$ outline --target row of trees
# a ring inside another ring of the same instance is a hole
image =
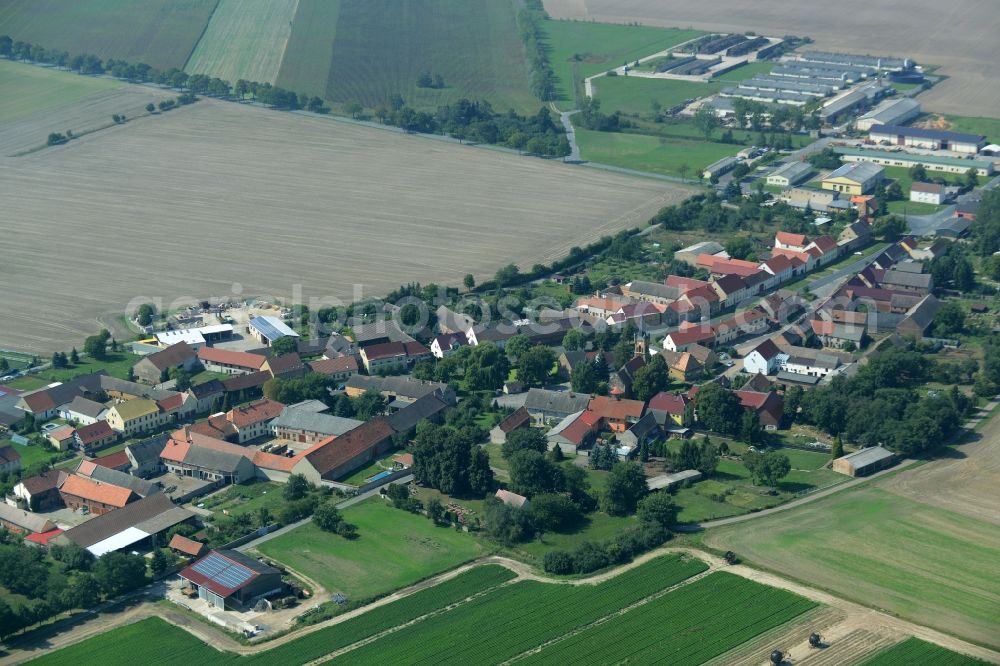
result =
[[[549,57],[549,49],[544,42],[544,33],[542,25],[547,16],[541,0],[526,0],[522,8],[517,15],[517,24],[524,48],[531,67],[529,83],[531,91],[536,98],[543,101],[556,100],[557,92],[557,80],[551,65]]]
[[[0,638],[4,638],[65,611],[80,608],[91,608],[103,598],[117,596],[140,587],[147,582],[147,563],[144,557],[120,552],[111,552],[96,559],[87,551],[75,545],[51,547],[48,554],[43,550],[26,545],[21,536],[0,529],[0,585],[12,593],[22,595],[30,600],[15,607],[0,598]],[[153,572],[160,575],[165,571],[165,567]]]

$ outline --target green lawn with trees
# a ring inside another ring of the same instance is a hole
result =
[[[343,518],[356,526],[358,535],[353,541],[322,530],[314,524],[310,523],[260,545],[258,549],[261,553],[314,579],[332,593],[340,593],[352,600],[371,598],[413,583],[463,563],[487,552],[478,540],[469,535],[444,526],[436,526],[426,517],[397,510],[378,498],[372,498],[341,511]]]
[[[557,80],[557,104],[562,108],[571,109],[576,107],[576,86],[582,87],[583,79],[669,48],[704,34],[700,31],[631,25],[574,21],[550,20],[543,23],[545,40],[550,49],[550,62]]]
[[[119,0],[93,0],[86,2],[71,0],[13,0],[5,2],[0,17],[0,35],[7,34],[14,39],[40,44],[46,48],[67,51],[71,54],[92,54],[100,58],[125,59],[135,63],[142,62],[161,69],[183,68],[205,28],[219,0],[147,0],[123,3]]]

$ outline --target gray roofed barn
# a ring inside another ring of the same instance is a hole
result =
[[[562,420],[567,416],[576,412],[586,410],[590,401],[590,395],[571,392],[561,392],[544,389],[532,388],[527,393],[524,406],[532,416],[533,420],[540,425],[549,422]]]
[[[386,420],[396,433],[405,433],[413,429],[423,419],[433,419],[447,409],[448,405],[434,393],[423,396],[417,400],[408,404],[401,409],[386,417]]]
[[[131,503],[120,509],[100,515],[65,532],[56,539],[61,541],[70,542],[86,548],[126,530],[131,527],[136,527],[148,521],[155,521],[151,525],[161,527],[163,522],[171,522],[171,526],[193,518],[193,513],[175,505],[165,494],[157,493]],[[169,520],[156,520],[164,514],[168,514]]]
[[[159,485],[130,474],[96,464],[92,461],[84,460],[77,467],[77,473],[90,478],[94,480],[130,489],[138,496],[145,497],[160,492]]]
[[[271,426],[277,436],[282,437],[282,432],[289,431],[303,431],[324,436],[339,436],[361,425],[362,421],[354,419],[335,416],[310,410],[294,409],[286,407],[279,416],[271,422]]]
[[[65,409],[67,412],[71,412],[92,418],[96,418],[108,408],[104,404],[78,395],[73,399]]]
[[[897,332],[902,335],[909,335],[918,339],[924,337],[933,322],[935,317],[941,306],[940,302],[933,294],[928,294],[909,310],[906,316],[897,326]]]
[[[891,466],[895,461],[895,455],[890,451],[880,446],[876,446],[857,451],[832,461],[831,467],[834,471],[853,476],[866,476]]]

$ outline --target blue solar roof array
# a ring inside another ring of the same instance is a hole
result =
[[[231,561],[215,553],[210,554],[190,567],[198,573],[226,588],[236,589],[255,576],[255,572],[244,566]]]
[[[272,342],[283,337],[288,336],[299,337],[298,334],[278,318],[270,316],[260,316],[249,319],[249,324],[265,337]]]

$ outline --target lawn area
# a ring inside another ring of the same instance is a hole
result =
[[[770,494],[766,488],[753,485],[749,472],[740,461],[725,458],[720,460],[715,473],[712,477],[678,489],[674,497],[679,508],[678,523],[694,523],[738,515],[779,505],[793,499],[802,493],[844,482],[848,478],[821,467],[830,459],[828,455],[793,449],[781,448],[779,452],[789,457],[793,469],[779,484],[776,494]],[[747,449],[744,444],[727,442],[733,453],[740,454]],[[668,444],[672,450],[681,448],[681,440],[669,440]],[[712,438],[717,445],[722,441]]]
[[[272,482],[258,481],[247,485],[234,485],[199,501],[204,504],[204,508],[212,511],[216,514],[215,518],[221,519],[226,511],[230,517],[254,512],[265,506],[274,515],[285,502],[281,492],[284,484]]]
[[[915,501],[880,488],[877,481],[874,485],[861,485],[797,508],[753,521],[752,528],[736,525],[709,530],[704,537],[706,544],[721,550],[733,550],[744,560],[917,622],[994,648],[1000,644],[996,629],[996,610],[1000,601],[1000,579],[993,574],[1000,545],[1000,526]]]
[[[638,525],[638,520],[633,516],[621,517],[611,516],[603,512],[599,511],[586,515],[583,524],[576,530],[566,533],[547,532],[542,537],[518,545],[514,550],[522,557],[533,561],[537,566],[541,567],[544,556],[549,551],[559,549],[572,551],[584,541],[599,542],[610,540],[627,527]]]
[[[191,377],[191,383],[194,385],[198,385],[216,379],[223,380],[232,376],[231,375],[224,373],[206,370],[203,370],[195,374]]]
[[[749,79],[759,74],[765,74],[769,73],[776,63],[773,61],[759,61],[749,62],[713,78],[713,81],[719,81],[731,83]]]
[[[567,109],[574,108],[576,95],[575,86],[588,76],[594,75],[667,49],[704,34],[700,31],[615,24],[568,21],[546,21],[543,26],[550,48],[550,62],[557,78],[558,100],[557,105]]]
[[[904,666],[912,664],[932,664],[936,666],[969,666],[986,665],[984,661],[953,652],[945,648],[914,638],[910,638],[879,653],[863,662],[860,666]]]
[[[1000,142],[1000,119],[996,118],[952,116],[945,117],[950,124],[949,131],[981,135],[986,136],[988,143],[993,143]]]
[[[719,84],[666,79],[654,79],[629,76],[616,76],[596,78],[592,84],[595,97],[600,101],[602,113],[611,113],[617,110],[625,114],[638,114],[642,116],[650,116],[653,112],[652,101],[657,101],[663,110],[683,103],[686,99],[703,97],[718,92],[723,86]]]
[[[4,95],[0,96],[0,122],[8,122],[46,111],[70,105],[95,93],[121,87],[125,84],[118,81],[78,75],[78,74],[44,67],[27,65],[0,59],[0,89],[4,90]]]
[[[210,18],[218,0],[148,0],[123,2],[119,0],[6,0],[0,9],[0,33],[50,49],[67,51],[71,54],[93,54],[101,58],[124,59],[134,64],[143,63],[162,69],[183,68]]]
[[[121,379],[127,379],[132,366],[143,357],[129,352],[109,352],[104,360],[99,360],[82,356],[77,364],[64,368],[50,368],[42,371],[35,376],[45,380],[44,385],[55,381],[64,382],[79,376],[104,370],[109,375]]]
[[[886,179],[892,179],[898,181],[903,191],[904,197],[908,199],[912,183],[912,179],[909,174],[907,168],[899,167],[884,167],[884,175]],[[950,184],[962,184],[964,181],[964,174],[955,174],[933,171],[927,171],[928,179],[935,180],[942,178]]]
[[[614,133],[577,129],[576,136],[584,160],[626,168],[673,176],[680,176],[680,168],[686,164],[688,171],[684,174],[687,181],[696,182],[701,179],[701,169],[724,157],[734,155],[740,150],[741,146],[682,139],[672,139],[635,134]]]
[[[357,102],[369,109],[387,103],[393,95],[400,94],[410,106],[430,110],[463,98],[488,100],[498,112],[512,108],[523,113],[535,113],[542,104],[530,93],[529,72],[516,22],[515,2],[508,0],[301,0],[295,15],[287,49],[279,71],[277,85],[326,98],[335,103]],[[418,88],[417,79],[423,71],[443,76],[445,88]]]
[[[358,486],[362,485],[367,482],[368,478],[383,471],[392,470],[392,459],[401,452],[393,451],[385,456],[358,470],[357,470],[345,479],[340,479],[340,482]]]
[[[0,439],[0,447],[11,445],[20,455],[22,469],[25,469],[37,463],[44,462],[49,462],[59,453],[50,447],[43,445],[32,445],[26,446],[12,442],[8,439]]]
[[[897,214],[916,215],[925,215],[937,213],[942,207],[934,204],[920,202],[915,202],[907,200],[898,200],[896,201],[891,201],[887,203],[887,209],[889,213]]]
[[[484,554],[486,550],[474,537],[451,528],[435,526],[428,518],[393,508],[377,497],[345,509],[342,513],[344,519],[357,526],[359,537],[350,541],[322,530],[310,523],[259,546],[260,552],[312,578],[332,592],[337,592],[356,600],[380,595],[413,583]]]
[[[296,11],[298,0],[220,0],[205,30],[186,65],[185,71],[191,74],[203,74],[236,83],[237,79],[273,83],[277,77]]]
[[[52,382],[37,375],[25,375],[7,382],[3,385],[26,392],[33,391],[44,387]]]

